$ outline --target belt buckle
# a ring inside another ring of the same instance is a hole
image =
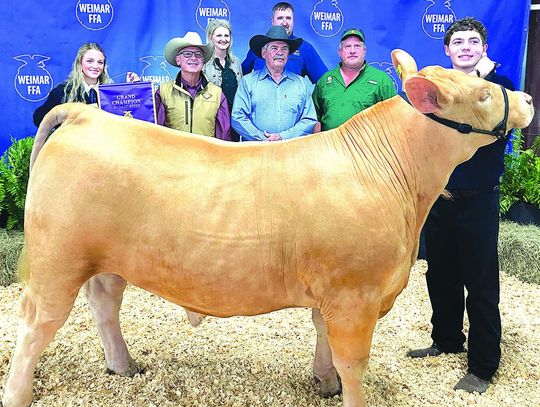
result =
[[[444,199],[450,201],[454,201],[454,196],[452,190],[450,190],[444,189],[441,194],[440,196]]]

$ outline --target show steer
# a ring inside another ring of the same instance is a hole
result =
[[[120,332],[119,310],[126,281],[196,312],[221,317],[259,314],[290,307],[312,307],[317,336],[314,372],[324,395],[338,393],[340,376],[345,407],[366,405],[362,386],[376,320],[387,313],[407,283],[411,267],[416,260],[420,230],[435,199],[440,195],[454,167],[510,129],[526,127],[533,117],[532,97],[453,70],[430,66],[418,72],[414,60],[405,51],[394,50],[393,60],[411,104],[398,96],[363,111],[337,129],[294,140],[272,143],[231,143],[183,133],[131,119],[115,116],[81,104],[60,105],[47,115],[37,134],[25,211],[25,251],[22,258],[28,284],[20,309],[20,328],[3,397],[4,407],[28,406],[32,400],[33,373],[41,353],[67,319],[80,288],[86,284],[86,291],[101,337],[108,368],[118,374],[133,375],[137,370]],[[51,127],[62,124],[45,143]],[[433,120],[437,117],[450,120],[445,125]],[[456,126],[471,133],[460,133],[449,126]]]

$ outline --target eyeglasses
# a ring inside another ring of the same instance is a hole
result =
[[[185,57],[186,58],[190,58],[194,56],[196,58],[203,58],[204,54],[200,51],[182,51],[184,52],[179,52],[178,55],[181,55]]]

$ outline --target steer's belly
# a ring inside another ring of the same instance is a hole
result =
[[[291,307],[316,307],[315,301],[295,286],[299,284],[291,284],[294,288],[285,288],[278,274],[274,278],[270,278],[266,272],[239,269],[231,270],[223,269],[219,274],[212,271],[202,272],[187,271],[174,273],[167,277],[155,275],[154,278],[137,274],[126,277],[131,283],[184,307],[204,314],[225,317],[240,315],[256,315]]]

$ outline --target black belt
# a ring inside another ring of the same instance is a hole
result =
[[[444,199],[451,200],[466,198],[470,198],[483,192],[491,191],[490,190],[484,189],[467,190],[455,189],[447,189],[444,191],[448,191],[448,195],[444,194],[441,195]],[[492,190],[494,191],[499,189],[499,186],[495,186]]]
[[[454,189],[451,189],[447,190],[450,195],[449,198],[453,200],[456,199],[469,198],[478,194],[482,192],[482,190],[464,190]]]

